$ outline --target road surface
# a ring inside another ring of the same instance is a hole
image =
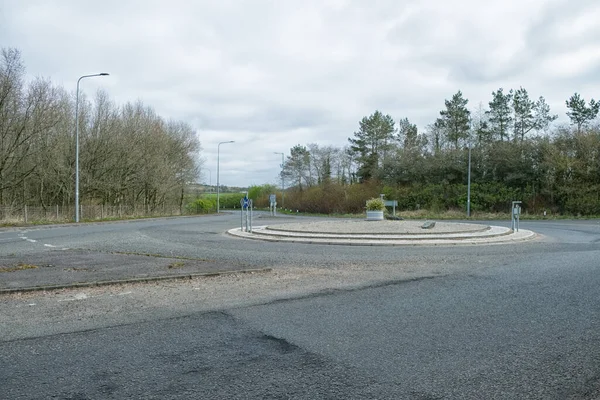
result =
[[[0,398],[15,399],[205,398],[380,399],[600,399],[600,224],[596,221],[521,221],[521,227],[541,233],[541,239],[516,245],[376,248],[306,245],[244,241],[221,234],[237,223],[236,215],[153,220],[6,231],[0,232],[0,256],[22,259],[80,251],[101,255],[116,253],[151,253],[274,268],[272,273],[219,277],[215,278],[1,296],[0,307]]]

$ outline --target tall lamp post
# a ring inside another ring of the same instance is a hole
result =
[[[284,163],[284,153],[282,152],[274,152],[274,154],[280,154],[282,158],[281,169],[282,167],[281,176],[281,181],[282,199],[282,203],[281,207],[283,210],[284,206],[284,177],[283,173]]]
[[[467,197],[467,217],[470,217],[471,213],[470,212],[470,206],[471,200],[470,202],[471,176],[471,146],[472,148],[471,141],[471,121],[469,118],[469,137],[468,158],[468,176]]]
[[[234,143],[234,141],[226,141],[224,142],[219,142],[218,145],[217,169],[217,213],[221,212],[220,211],[220,202],[219,204],[220,198],[220,190],[219,173],[220,153],[220,146],[221,144]]]
[[[76,98],[76,112],[75,116],[76,124],[76,151],[75,170],[76,174],[75,183],[75,222],[78,223],[79,221],[79,128],[78,111],[78,107],[79,91],[80,81],[85,78],[100,76],[108,76],[108,73],[96,73],[98,74],[93,74],[81,76],[77,81]]]

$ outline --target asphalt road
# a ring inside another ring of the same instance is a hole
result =
[[[347,247],[255,242],[226,237],[223,232],[237,223],[237,216],[169,219],[4,231],[0,234],[0,256],[22,259],[80,251],[96,254],[151,253],[274,268],[274,273],[187,282],[0,296],[0,399],[210,398],[389,399],[600,399],[600,224],[596,221],[521,221],[521,227],[541,233],[540,240],[511,245],[416,247]]]
[[[319,246],[248,241],[231,238],[223,232],[239,225],[238,213],[216,216],[143,220],[125,222],[36,227],[0,231],[0,257],[8,257],[25,262],[31,257],[39,255],[57,257],[63,252],[67,258],[70,252],[89,251],[99,258],[106,254],[173,256],[260,267],[277,267],[302,264],[321,265],[336,265],[347,262],[393,262],[413,256],[420,258],[424,256],[463,256],[467,254],[483,254],[504,259],[516,254],[559,252],[566,246],[570,249],[581,248],[586,249],[600,241],[600,223],[596,221],[579,221],[559,222],[549,221],[521,222],[521,228],[533,230],[546,236],[542,241],[544,245],[537,243],[521,244],[507,248],[503,246],[492,246],[468,249],[458,246],[430,248],[426,250],[408,247],[367,249],[360,247],[347,247],[342,250],[336,246]],[[266,224],[274,222],[265,215],[254,224]],[[294,222],[294,218],[279,218],[276,223]],[[509,226],[509,221],[500,221],[493,224]]]

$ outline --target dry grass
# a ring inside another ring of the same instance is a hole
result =
[[[36,269],[39,267],[38,266],[30,264],[22,263],[18,263],[16,266],[12,267],[0,267],[0,273],[5,272],[13,272],[21,270],[32,269]]]

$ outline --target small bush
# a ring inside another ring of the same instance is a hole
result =
[[[367,200],[366,205],[367,212],[368,211],[384,211],[386,210],[385,205],[385,201],[380,198],[374,198]]]
[[[216,202],[211,199],[207,198],[200,198],[193,202],[188,204],[186,208],[187,208],[188,213],[195,214],[209,213],[216,210]]]

